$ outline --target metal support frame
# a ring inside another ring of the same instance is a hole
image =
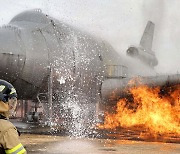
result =
[[[52,94],[53,80],[53,74],[52,67],[50,67],[49,70],[48,86],[48,104],[49,110],[48,114],[49,118],[48,116],[49,122],[50,125],[52,121],[53,106],[52,103],[53,105],[52,100],[52,98],[53,94]]]

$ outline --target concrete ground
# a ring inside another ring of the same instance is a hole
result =
[[[22,134],[20,137],[21,141],[27,150],[28,154],[55,154],[53,153],[60,154],[113,154],[136,154],[134,153],[141,154],[179,154],[180,152],[180,144],[171,143],[149,142],[138,141],[122,140],[103,139],[85,138],[73,138],[61,136],[40,135],[30,134]]]

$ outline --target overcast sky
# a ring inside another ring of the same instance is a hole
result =
[[[126,49],[131,45],[138,45],[143,32],[145,27],[148,20],[152,20],[155,24],[155,33],[153,45],[153,50],[154,50],[159,61],[159,64],[156,68],[157,72],[162,73],[175,73],[180,72],[180,4],[180,0],[15,0],[0,0],[0,25],[6,24],[17,14],[25,10],[37,8],[41,8],[43,12],[52,16],[60,20],[76,26],[108,41],[117,51],[125,54]]]

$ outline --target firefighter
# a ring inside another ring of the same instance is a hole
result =
[[[15,126],[8,120],[10,116],[14,115],[16,106],[17,104],[17,95],[16,91],[12,85],[6,81],[4,80],[0,80],[0,154],[26,154],[26,151],[22,144],[20,142],[19,138],[19,134]]]

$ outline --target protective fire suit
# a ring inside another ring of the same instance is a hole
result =
[[[9,83],[3,80],[0,80],[0,154],[26,154],[26,151],[22,144],[20,143],[19,136],[18,132],[15,126],[9,121],[8,120],[9,116],[11,116],[12,110],[15,110],[17,102],[17,96],[16,91],[13,86]]]
[[[0,154],[4,151],[7,154],[22,154],[26,153],[26,151],[23,146],[20,142],[19,140],[19,136],[17,130],[13,124],[9,121],[8,120],[0,119],[0,147],[1,151],[0,149]]]

